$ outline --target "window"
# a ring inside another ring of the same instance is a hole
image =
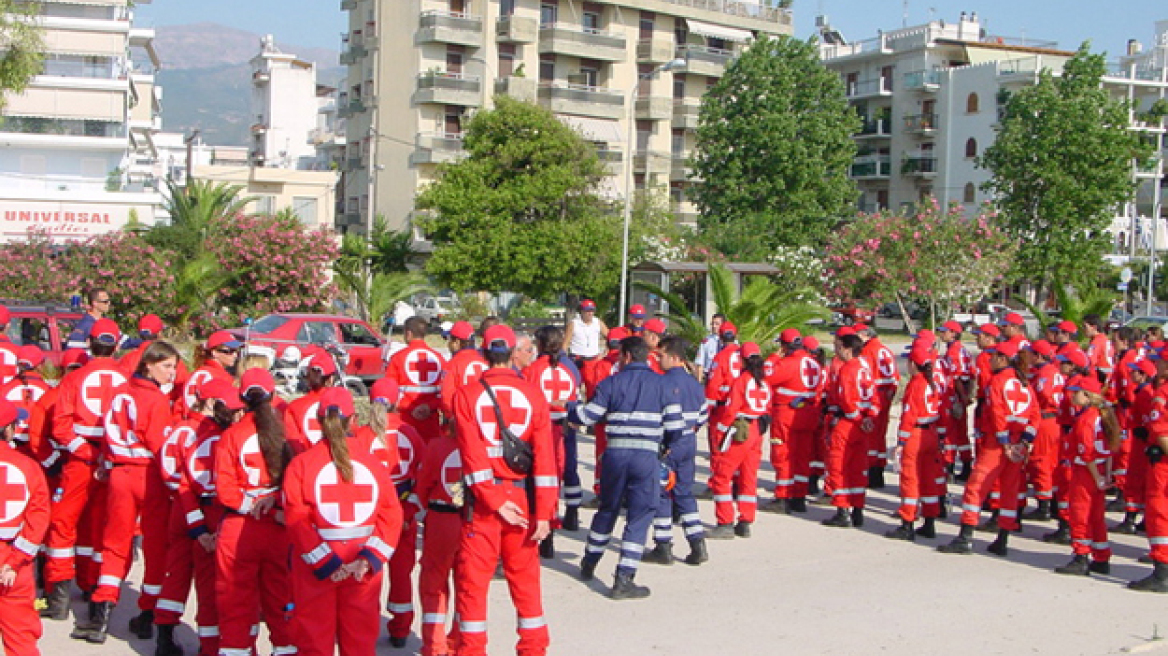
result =
[[[499,44],[497,73],[500,78],[508,77],[512,75],[514,71],[516,54],[517,50],[515,45],[511,44]]]
[[[963,197],[963,203],[976,203],[976,187],[971,181],[964,186]]]
[[[363,325],[358,323],[343,322],[338,324],[344,344],[374,346],[380,346],[381,342],[370,330]]]
[[[456,15],[464,13],[466,8],[465,5],[465,0],[449,0],[448,8],[451,13]]]
[[[256,213],[263,215],[273,215],[276,211],[275,196],[269,195],[258,195],[256,201]]]
[[[674,23],[674,35],[676,44],[681,45],[686,44],[688,39],[688,25],[685,18],[675,18]]]
[[[973,158],[977,157],[977,144],[976,139],[971,137],[967,141],[965,145],[965,158]]]
[[[731,47],[728,42],[722,39],[713,37],[709,37],[707,40],[707,46],[713,49],[727,51],[731,49]]]
[[[655,13],[643,11],[640,15],[639,30],[639,39],[643,40],[647,40],[653,37],[655,22]]]
[[[541,27],[554,27],[557,21],[558,13],[558,5],[554,2],[545,2],[541,4]]]
[[[685,156],[686,144],[685,129],[674,129],[672,132],[672,137],[671,152],[674,158]]]
[[[313,225],[317,223],[317,199],[313,197],[294,197],[292,208],[294,213],[303,224]]]
[[[336,330],[334,324],[330,322],[312,322],[310,321],[303,324],[297,334],[296,338],[298,342],[306,342],[320,344],[332,342],[336,342]]]
[[[555,55],[549,54],[545,55],[541,55],[539,69],[539,79],[543,82],[552,82],[555,78]]]
[[[646,120],[636,120],[637,144],[637,151],[647,151],[653,130],[653,122]]]
[[[447,47],[446,60],[446,73],[453,75],[461,75],[463,71],[462,69],[464,56],[464,50],[462,46],[451,45]]]
[[[288,318],[276,315],[268,315],[254,322],[249,331],[258,334],[269,334],[288,322]]]
[[[509,17],[515,14],[515,0],[501,0],[500,5],[500,17]]]
[[[448,107],[447,112],[444,116],[444,134],[448,136],[460,137],[462,133],[461,124],[462,115],[459,107]]]
[[[966,112],[970,114],[975,114],[979,112],[979,96],[975,93],[970,93],[967,98],[966,108]]]
[[[881,91],[888,92],[893,91],[893,86],[894,66],[884,66],[881,70]]]
[[[601,31],[601,18],[602,8],[594,3],[586,2],[582,8],[582,25],[585,32],[597,32]]]
[[[651,64],[638,64],[638,74],[641,81],[638,87],[638,98],[646,98],[650,97],[653,83],[652,77],[655,67]]]
[[[847,74],[845,78],[846,94],[847,96],[851,96],[857,94],[858,80],[858,73],[853,72]]]
[[[675,74],[673,80],[673,95],[674,99],[684,99],[686,95],[686,83],[684,74]]]

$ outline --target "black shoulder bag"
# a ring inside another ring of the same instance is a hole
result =
[[[531,445],[513,434],[505,423],[500,406],[492,389],[484,379],[480,378],[480,382],[487,392],[492,402],[502,445],[502,459],[514,472],[525,475],[531,472],[533,465],[534,455]]]

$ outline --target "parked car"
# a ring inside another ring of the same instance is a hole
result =
[[[850,300],[832,306],[833,320],[837,325],[852,325],[856,323],[870,323],[874,321],[875,317],[875,311],[857,305],[855,301]]]
[[[384,354],[387,348],[386,341],[365,321],[340,315],[301,313],[283,313],[264,316],[248,326],[232,329],[232,333],[251,344],[273,348],[277,358],[283,358],[285,350],[290,346],[295,346],[303,353],[306,347],[316,345],[337,344],[344,348],[349,357],[344,373],[368,381],[382,375],[384,371]]]
[[[45,351],[45,359],[59,366],[70,333],[83,316],[81,311],[64,304],[43,303],[9,300],[5,300],[1,303],[10,311],[10,322],[2,328],[12,342],[18,345],[32,344]]]
[[[436,328],[443,322],[462,312],[461,306],[457,298],[452,296],[430,296],[423,299],[415,308],[416,315],[426,320],[432,328]]]
[[[1128,321],[1123,325],[1140,329],[1146,329],[1151,327],[1155,327],[1159,328],[1166,333],[1168,333],[1168,316],[1137,316]]]

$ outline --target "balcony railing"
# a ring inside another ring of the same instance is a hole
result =
[[[864,121],[860,131],[854,136],[861,137],[887,137],[891,136],[891,120],[886,117],[881,119],[873,119]]]
[[[538,90],[538,98],[554,112],[578,114],[599,118],[620,119],[625,115],[623,94],[619,91],[601,87],[555,82],[541,84]]]
[[[450,43],[478,47],[482,47],[483,39],[482,18],[462,12],[453,12],[437,10],[430,10],[422,13],[419,20],[419,30],[416,36],[416,43],[428,43],[433,42]]]
[[[912,133],[929,133],[938,129],[939,123],[939,118],[937,113],[925,113],[924,114],[912,115],[904,117],[905,131]]]
[[[852,178],[889,178],[891,175],[891,160],[889,155],[866,155],[857,157],[854,161],[849,172]]]
[[[125,124],[92,120],[68,119],[55,119],[35,117],[5,116],[0,123],[0,132],[7,133],[41,135],[90,137],[123,138],[127,136]]]
[[[623,35],[587,28],[552,25],[541,25],[539,41],[539,53],[552,53],[608,61],[624,61],[626,57],[627,41]]]
[[[668,62],[674,58],[675,49],[673,35],[655,34],[651,38],[642,39],[637,42],[637,61],[641,63],[650,63],[659,64]]]
[[[468,106],[477,106],[481,104],[481,81],[479,77],[453,73],[422,73],[417,78],[417,90],[415,101],[421,103],[457,104]]]
[[[865,80],[847,84],[846,93],[847,97],[852,98],[857,98],[879,96],[890,96],[892,93],[892,80],[889,78],[876,78],[878,79]]]
[[[915,154],[907,157],[902,161],[901,171],[902,175],[924,177],[930,177],[937,173],[937,158],[931,155],[921,154]]]
[[[677,58],[685,59],[687,63],[686,72],[690,73],[717,77],[722,75],[726,67],[735,56],[733,51],[696,44],[683,44],[678,46],[675,53]]]
[[[450,133],[433,132],[429,133],[419,133],[416,137],[416,149],[410,160],[415,164],[433,164],[454,161],[465,156],[463,141],[463,135],[458,133]]]
[[[904,89],[933,91],[940,87],[940,75],[939,71],[933,70],[920,70],[911,72],[904,74]]]
[[[511,16],[502,16],[496,21],[496,40],[503,43],[519,43],[524,44],[533,43],[538,39],[539,29],[538,21],[534,18]]]
[[[673,124],[677,127],[692,130],[698,127],[701,105],[699,99],[674,99]]]
[[[765,6],[758,2],[749,2],[730,0],[662,0],[670,4],[724,14],[731,16],[750,18],[782,25],[791,25],[793,20],[791,10],[785,8]]]

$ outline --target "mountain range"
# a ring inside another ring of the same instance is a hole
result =
[[[249,142],[251,83],[250,59],[260,52],[262,35],[212,23],[156,27],[155,47],[163,65],[156,78],[163,89],[163,130],[169,132],[187,132],[198,127],[203,141],[209,144],[246,146]],[[276,34],[279,50],[316,63],[318,83],[334,85],[345,76],[346,68],[339,66],[339,52],[335,50],[301,47],[281,43]]]

